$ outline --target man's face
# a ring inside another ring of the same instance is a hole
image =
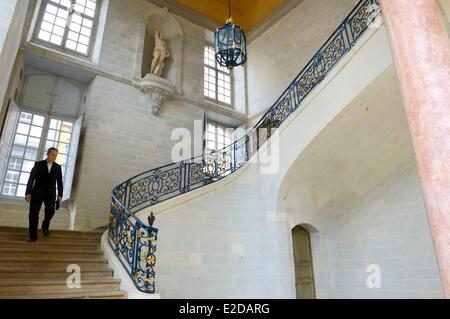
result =
[[[48,162],[50,163],[52,163],[56,160],[58,153],[56,150],[53,150],[48,154],[47,158],[48,156]]]

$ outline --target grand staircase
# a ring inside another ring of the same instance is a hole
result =
[[[127,294],[119,289],[121,280],[113,278],[113,270],[109,268],[100,246],[101,236],[104,231],[99,229],[91,232],[85,232],[54,230],[50,230],[50,237],[44,237],[40,230],[38,242],[27,243],[28,229],[0,226],[0,299],[12,298],[41,299],[89,298],[112,299],[127,299]],[[67,272],[67,267],[74,264],[79,265],[81,272],[81,288],[69,288],[67,281],[72,272]]]
[[[300,72],[277,100],[251,129],[243,136],[224,148],[177,162],[157,167],[132,177],[118,185],[112,191],[112,197],[108,239],[111,247],[138,290],[144,293],[152,294],[156,291],[155,255],[158,230],[141,218],[145,214],[150,217],[145,209],[219,181],[237,171],[252,159],[257,152],[290,115],[303,110],[305,100],[309,95],[330,73],[333,69],[352,49],[367,30],[375,28],[377,19],[381,13],[378,0],[360,0],[349,14]]]

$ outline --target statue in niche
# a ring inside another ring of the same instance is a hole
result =
[[[153,59],[152,61],[150,73],[159,77],[162,77],[165,65],[164,60],[169,57],[170,57],[170,53],[167,45],[165,41],[164,42],[164,37],[162,33],[158,31],[155,31],[155,47],[153,53]]]

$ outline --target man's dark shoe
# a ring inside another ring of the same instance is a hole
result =
[[[50,234],[49,230],[42,229],[43,233],[45,237],[49,237],[50,235]]]
[[[38,240],[36,239],[28,239],[27,242],[35,242]]]

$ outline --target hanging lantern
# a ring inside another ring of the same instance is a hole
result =
[[[224,25],[218,28],[215,33],[215,57],[217,62],[222,66],[230,69],[237,66],[245,64],[247,60],[247,56],[246,37],[244,32],[240,26],[233,23],[231,16],[231,12],[230,1],[229,3],[229,17]]]

